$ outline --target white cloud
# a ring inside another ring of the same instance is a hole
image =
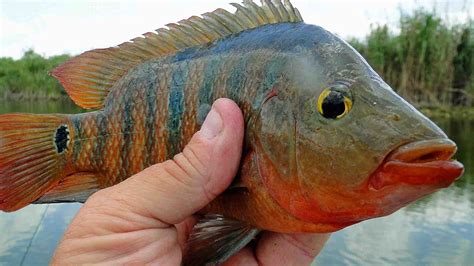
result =
[[[136,37],[145,32],[151,31],[168,23],[175,22],[193,15],[197,15],[221,7],[231,10],[235,9],[227,4],[232,0],[198,1],[183,0],[175,1],[68,1],[22,1],[0,0],[0,56],[20,57],[26,49],[32,48],[44,55],[53,55],[63,53],[76,54],[90,49],[102,47],[109,47]],[[320,1],[298,0],[292,0],[293,4],[298,7],[307,23],[319,25],[344,37],[352,36],[362,37],[368,32],[371,24],[384,23],[394,23],[397,19],[398,7],[412,8],[418,5],[431,6],[434,0],[425,0],[417,1],[399,0],[377,1],[373,0],[345,1],[337,0],[333,1],[325,0]],[[467,12],[462,10],[462,0],[450,1],[452,17],[461,18],[466,16]],[[439,7],[445,2],[438,2]]]

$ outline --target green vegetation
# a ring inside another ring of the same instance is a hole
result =
[[[474,107],[456,106],[452,107],[443,106],[439,107],[421,107],[420,110],[421,112],[431,118],[448,119],[465,119],[472,120],[474,117]]]
[[[420,9],[411,14],[402,14],[398,24],[399,32],[395,33],[386,25],[380,25],[373,27],[369,35],[362,41],[354,39],[349,42],[359,51],[382,77],[404,98],[420,107],[445,107],[465,106],[472,107],[474,102],[474,20],[464,24],[449,25],[435,12],[429,12]]]
[[[62,55],[45,58],[37,54],[34,51],[30,50],[25,52],[22,58],[18,60],[14,60],[11,58],[0,58],[0,98],[7,99],[58,99],[66,95],[60,84],[52,77],[47,73],[70,57],[67,55]]]
[[[455,107],[474,107],[474,21],[462,24],[449,24],[436,13],[419,9],[410,14],[401,14],[396,32],[387,25],[380,25],[373,27],[369,35],[363,40],[352,39],[350,42],[368,61],[381,76],[403,97],[417,106],[430,109],[435,108],[446,110]],[[0,98],[48,98],[57,99],[66,94],[56,80],[48,75],[49,71],[69,58],[68,54],[44,58],[30,49],[20,60],[14,60],[10,58],[0,58]]]

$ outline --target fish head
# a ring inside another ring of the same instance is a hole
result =
[[[396,93],[367,63],[351,46],[335,35],[325,32],[326,36],[314,41],[314,47],[308,50],[300,49],[292,55],[286,71],[287,75],[276,90],[263,106],[259,118],[259,137],[257,143],[259,172],[266,188],[279,205],[299,219],[314,223],[327,224],[340,228],[371,218],[387,215],[426,195],[448,186],[463,173],[463,165],[451,159],[456,151],[456,144],[434,123]]]

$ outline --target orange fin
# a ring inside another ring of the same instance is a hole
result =
[[[61,115],[5,114],[7,115],[0,115],[0,210],[7,211],[15,211],[29,204],[41,196],[48,190],[60,181],[61,174],[66,162],[65,156],[69,142],[69,128],[67,124],[67,116]]]
[[[188,19],[166,25],[168,27],[158,29],[154,32],[149,32],[128,42],[123,43],[115,47],[92,50],[73,58],[52,71],[51,74],[58,79],[74,102],[83,108],[96,109],[103,107],[104,101],[114,84],[132,68],[146,61],[174,54],[187,48],[200,46],[228,36],[269,24],[282,23],[295,23],[304,21],[299,12],[288,0],[283,1],[279,0],[263,0],[261,7],[249,0],[244,0],[243,5],[237,4],[231,4],[237,9],[235,13],[231,13],[223,9],[219,9],[203,14],[202,17],[194,16]]]
[[[76,202],[85,202],[89,196],[100,189],[98,181],[98,175],[95,173],[80,172],[67,176],[60,181],[59,184],[54,187],[41,197],[41,198],[34,202],[35,204],[44,203]]]

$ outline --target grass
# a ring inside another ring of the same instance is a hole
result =
[[[436,12],[430,12],[420,9],[411,14],[402,13],[398,25],[399,30],[397,34],[386,25],[378,25],[373,27],[369,35],[363,40],[352,39],[350,43],[359,51],[382,77],[403,97],[419,107],[454,107],[463,106],[472,107],[474,102],[474,20],[463,24],[448,25]]]
[[[437,108],[443,109],[474,106],[474,20],[463,24],[450,24],[445,21],[434,11],[427,11],[419,8],[412,13],[401,13],[400,19],[394,30],[387,25],[378,25],[372,28],[368,36],[364,40],[354,39],[349,41],[367,60],[382,77],[403,97],[418,107],[430,109]],[[30,50],[20,60],[14,60],[10,58],[0,58],[0,99],[30,99],[41,98],[56,99],[66,96],[64,91],[57,81],[47,74],[56,66],[70,58],[67,54],[45,58]]]
[[[463,119],[472,120],[474,117],[474,107],[423,107],[419,109],[422,113],[431,118],[436,118],[457,119]]]
[[[22,58],[18,60],[10,58],[0,58],[0,98],[17,100],[22,99],[58,99],[67,96],[59,83],[52,77],[48,75],[51,70],[71,57],[67,55],[62,55],[45,58],[31,50],[25,52]]]

